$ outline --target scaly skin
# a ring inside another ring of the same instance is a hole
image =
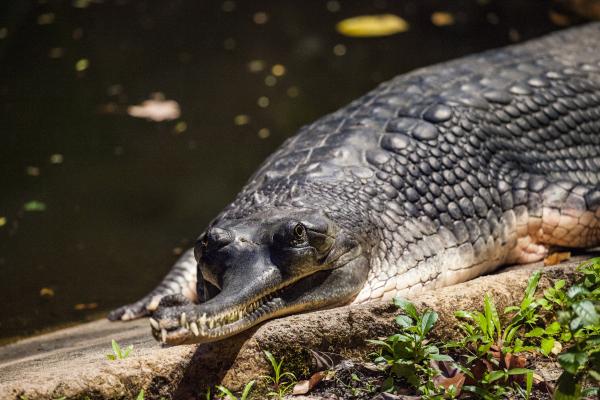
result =
[[[152,324],[155,337],[167,344],[211,341],[232,335],[268,318],[311,309],[390,298],[397,294],[411,293],[461,282],[491,271],[503,264],[531,262],[544,258],[550,246],[585,248],[600,244],[599,220],[600,140],[600,24],[593,24],[553,34],[533,41],[421,69],[389,81],[344,108],[305,127],[269,157],[235,199],[209,226],[195,247],[196,259],[188,251],[158,288],[141,301],[112,312],[110,319],[129,319],[153,312]],[[198,280],[197,294],[189,288]]]

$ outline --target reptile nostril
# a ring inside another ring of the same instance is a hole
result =
[[[209,248],[216,249],[220,248],[225,246],[233,241],[233,236],[229,230],[216,227],[212,227],[207,233],[207,244]]]

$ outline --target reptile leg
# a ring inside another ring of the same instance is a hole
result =
[[[515,207],[517,230],[517,244],[509,256],[508,262],[524,263],[538,261],[546,257],[549,246],[555,246],[569,248],[590,248],[600,244],[600,211],[599,204],[600,192],[599,188],[564,180],[552,182],[547,181],[540,177],[534,176],[529,178],[528,187],[531,191],[528,196],[528,204]]]
[[[110,312],[108,316],[109,320],[129,320],[148,315],[157,308],[162,298],[169,295],[180,295],[192,301],[197,301],[196,283],[197,279],[197,263],[195,259],[193,249],[189,249],[179,258],[170,271],[158,286],[141,299],[135,302],[116,309]]]

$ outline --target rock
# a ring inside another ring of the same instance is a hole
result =
[[[270,321],[242,334],[216,343],[162,348],[152,339],[147,321],[116,323],[101,320],[20,341],[0,348],[0,399],[17,399],[21,394],[30,399],[88,396],[92,399],[111,398],[134,399],[143,387],[147,399],[166,397],[186,399],[200,397],[210,385],[221,384],[232,389],[240,389],[248,381],[271,372],[262,350],[269,350],[278,358],[284,355],[286,367],[300,374],[308,375],[309,349],[333,352],[349,357],[362,357],[372,350],[364,340],[389,335],[394,331],[393,317],[399,312],[389,303],[368,303],[291,316]],[[410,298],[419,308],[431,308],[439,313],[440,318],[433,333],[447,340],[456,336],[458,332],[453,314],[457,309],[481,309],[484,292],[492,294],[499,310],[520,300],[528,278],[533,271],[544,268],[540,262],[532,265],[508,268],[497,274],[481,277],[465,283],[421,294]],[[553,280],[561,278],[573,280],[574,268],[585,258],[579,257],[556,266],[545,268],[540,287],[547,287]],[[108,361],[105,354],[111,354],[111,339],[117,340],[123,347],[133,343],[134,348],[128,359]]]

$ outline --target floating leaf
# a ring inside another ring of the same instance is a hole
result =
[[[76,62],[75,67],[76,71],[81,72],[82,72],[89,68],[89,64],[90,64],[88,59],[83,58],[81,59],[80,59]]]
[[[46,209],[46,204],[42,202],[33,200],[29,202],[25,203],[24,208],[25,211],[32,212],[38,212],[45,211]]]
[[[140,105],[132,105],[127,108],[127,112],[130,116],[138,118],[143,118],[154,121],[159,122],[167,120],[173,120],[179,118],[181,114],[180,106],[175,100],[166,100],[162,94],[163,93],[156,93],[152,95],[151,99],[143,101]]]
[[[54,290],[52,288],[44,287],[40,289],[40,296],[43,297],[53,297],[55,294]]]
[[[447,26],[452,25],[456,22],[455,21],[454,15],[448,12],[434,12],[431,16],[431,22],[436,26]]]
[[[340,21],[336,26],[336,30],[343,35],[353,37],[375,37],[386,36],[407,31],[410,25],[403,19],[393,14],[384,14],[382,15],[367,15],[350,18]]]

